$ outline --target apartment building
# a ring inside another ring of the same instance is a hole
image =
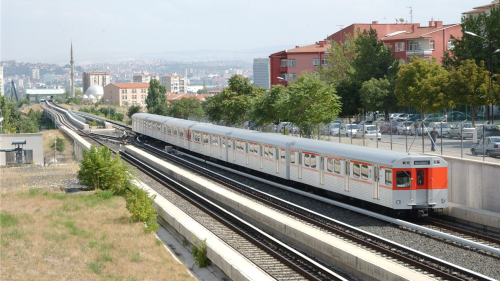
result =
[[[261,87],[268,89],[270,88],[270,62],[269,58],[256,58],[255,60],[254,58],[253,69],[253,76],[254,84]]]
[[[3,71],[3,67],[0,66],[0,96],[3,96],[4,94],[4,86]]]
[[[113,104],[117,101],[119,106],[141,105],[142,107],[146,107],[146,101],[149,85],[149,83],[111,83],[104,86],[104,91],[103,100],[104,104]]]
[[[147,74],[141,73],[143,74],[140,74],[133,76],[133,82],[136,83],[148,83],[151,81],[149,80],[155,79],[159,81],[159,77],[160,76],[151,74]]]
[[[500,6],[500,0],[494,0],[496,1],[492,1],[491,4],[483,5],[475,7],[470,11],[462,13],[463,15],[470,16],[477,16],[482,13],[485,13],[487,17],[488,16],[491,14],[491,10],[492,8]]]
[[[414,25],[410,30],[400,31],[385,35],[381,40],[386,46],[390,46],[395,54],[395,57],[400,59],[403,62],[408,62],[411,57],[417,56],[426,59],[436,58],[438,63],[441,64],[443,56],[447,50],[453,49],[453,41],[450,37],[460,38],[462,35],[462,29],[460,24],[443,25],[443,21],[429,21],[429,25],[427,26]]]
[[[187,93],[188,79],[187,77],[181,75],[175,74],[171,74],[162,77],[161,84],[165,86],[167,90],[167,92],[182,93]]]
[[[35,79],[36,80],[40,79],[39,69],[35,68],[31,69],[31,79]]]
[[[94,85],[99,85],[103,87],[110,83],[110,75],[108,72],[102,71],[95,71],[91,72],[83,72],[82,74],[83,92],[86,92],[88,88],[89,88]]]

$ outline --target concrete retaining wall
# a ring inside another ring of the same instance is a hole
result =
[[[441,156],[448,164],[448,201],[468,207],[500,213],[500,164],[486,163],[481,161],[471,160],[467,160],[453,157]]]

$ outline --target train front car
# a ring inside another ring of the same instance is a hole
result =
[[[424,217],[428,215],[428,211],[431,210],[442,213],[442,209],[447,207],[448,203],[448,182],[447,163],[441,157],[414,154],[399,160],[393,164],[392,173],[393,171],[393,209],[400,210],[411,210],[412,216]]]

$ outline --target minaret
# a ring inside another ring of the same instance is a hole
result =
[[[74,78],[74,65],[73,54],[72,41],[71,44],[71,58],[70,62],[71,68],[71,97],[75,97],[75,93]]]

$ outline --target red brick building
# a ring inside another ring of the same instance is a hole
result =
[[[301,47],[297,46],[293,49],[281,51],[270,55],[270,76],[271,85],[281,84],[286,86],[289,81],[293,81],[305,70],[313,71],[318,67],[326,63],[325,57],[328,53],[330,46],[329,41],[333,40],[338,43],[345,42],[349,34],[355,36],[358,28],[362,31],[370,29],[370,26],[377,31],[378,39],[391,46],[397,58],[407,61],[409,57],[414,56],[429,57],[436,57],[440,63],[445,50],[453,46],[449,36],[461,37],[461,28],[459,24],[449,25],[443,25],[441,21],[431,21],[428,27],[420,27],[420,23],[384,24],[379,24],[376,20],[370,24],[353,24],[329,36],[325,40],[317,42],[312,45]]]

